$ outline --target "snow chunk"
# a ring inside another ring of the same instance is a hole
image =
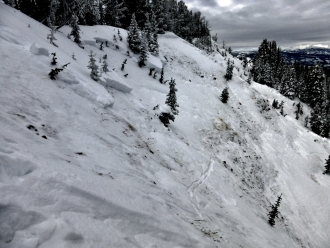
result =
[[[72,87],[75,92],[79,95],[93,102],[99,103],[104,108],[112,107],[114,104],[114,100],[112,96],[99,84],[95,82],[92,83],[83,81],[84,80],[78,80],[79,84],[72,84]]]
[[[103,74],[101,79],[100,80],[100,84],[104,86],[105,87],[111,87],[119,91],[126,93],[130,93],[132,89],[132,88],[128,86],[126,82],[114,72],[108,72],[107,74]]]
[[[49,56],[49,51],[45,48],[40,47],[38,44],[34,43],[30,46],[30,52],[35,55],[42,55]]]
[[[92,40],[84,40],[80,43],[82,43],[82,45],[86,45],[95,46],[96,48],[96,41]]]
[[[77,78],[73,76],[73,75],[66,71],[64,71],[64,72],[60,74],[60,79],[66,83],[69,84],[79,84],[79,80],[75,79]]]
[[[154,69],[158,72],[161,72],[163,65],[162,61],[158,58],[150,54],[148,56],[147,63],[146,67],[149,68],[156,68]]]

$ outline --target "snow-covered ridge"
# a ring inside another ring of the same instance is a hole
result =
[[[247,77],[238,59],[227,56],[235,61],[234,78],[227,83],[224,79],[227,61],[218,53],[208,54],[170,33],[159,36],[161,57],[150,57],[148,68],[138,68],[136,55],[127,56],[126,30],[120,29],[124,42],[100,50],[94,38],[111,41],[118,28],[103,26],[81,27],[84,50],[67,38],[70,27],[64,27],[56,34],[58,49],[47,41],[48,28],[13,9],[0,3],[0,214],[0,248],[65,247],[261,247],[327,247],[329,242],[328,225],[330,219],[329,198],[330,177],[322,175],[325,160],[330,152],[329,141],[319,137],[304,127],[303,120],[310,110],[304,105],[304,114],[299,120],[295,119],[295,102],[281,96],[276,90],[254,83],[246,84]],[[156,115],[155,105],[163,108],[169,86],[158,83],[159,72],[155,79],[149,75],[149,68],[164,66],[165,80],[176,79],[179,114],[169,128],[165,128]],[[110,72],[103,74],[100,83],[91,79],[87,68],[90,50],[95,52],[97,61],[107,53]],[[273,228],[267,222],[270,207],[282,192],[283,196],[279,215]],[[59,66],[71,62],[53,81],[49,77],[51,58],[50,54],[56,51]],[[274,99],[284,102],[285,117],[269,106]],[[218,98],[225,87],[229,87],[229,101],[225,105]],[[126,58],[127,63],[123,72],[120,67]]]

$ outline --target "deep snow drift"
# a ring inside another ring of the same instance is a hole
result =
[[[137,66],[138,56],[127,56],[126,31],[119,29],[125,41],[113,41],[113,35],[118,33],[117,28],[103,26],[81,27],[84,50],[66,37],[71,28],[65,27],[56,34],[58,49],[47,41],[48,28],[13,9],[0,3],[0,179],[0,248],[69,247],[303,247],[329,247],[330,199],[330,177],[323,175],[325,160],[330,152],[329,140],[318,137],[303,126],[303,119],[310,112],[305,105],[303,117],[296,121],[294,101],[284,98],[273,89],[254,83],[248,85],[240,61],[235,59],[234,79],[226,83],[224,77],[227,61],[218,53],[208,55],[171,33],[159,36],[161,56],[149,58],[148,67],[142,69]],[[169,128],[165,128],[155,114],[155,105],[163,106],[169,89],[167,84],[163,84],[149,75],[149,68],[154,67],[159,71],[164,63],[165,80],[176,79],[179,114]],[[90,50],[95,51],[97,61],[107,53],[110,72],[104,73],[100,82],[93,81],[89,75],[88,63]],[[276,224],[273,228],[266,222],[270,207],[282,192],[283,198]],[[284,102],[285,118],[270,106],[273,98]],[[71,62],[53,81],[47,76],[52,68],[58,67]],[[218,98],[225,87],[229,87],[229,102],[225,105]],[[110,45],[100,52],[98,40],[108,40]],[[50,65],[52,52],[56,52],[58,66]],[[126,58],[127,62],[124,70],[119,69]]]

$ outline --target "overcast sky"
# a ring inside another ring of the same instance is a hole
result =
[[[285,48],[312,43],[319,44],[330,45],[330,0],[184,0],[187,6],[194,11],[200,10],[209,22],[211,27],[212,33],[218,33],[218,37],[219,41],[225,40],[228,46],[230,46],[234,49],[249,48],[254,48],[258,47],[263,39],[275,40],[280,47]]]

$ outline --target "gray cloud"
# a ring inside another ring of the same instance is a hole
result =
[[[227,44],[235,49],[250,47],[258,47],[263,39],[276,40],[279,46],[284,47],[297,46],[295,45],[310,43],[320,43],[330,45],[330,0],[236,0],[232,0],[230,5],[221,7],[219,3],[224,0],[186,0],[185,2],[195,10],[200,10],[210,23],[212,33],[218,33],[219,40],[225,40]]]

